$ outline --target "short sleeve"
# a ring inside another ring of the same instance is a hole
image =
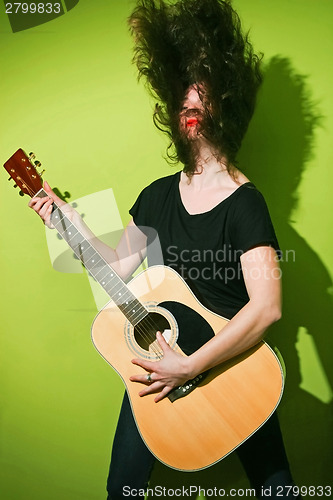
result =
[[[132,215],[134,222],[137,226],[144,227],[154,227],[156,228],[159,223],[163,209],[163,207],[170,203],[170,192],[172,192],[172,187],[177,181],[176,175],[168,176],[156,180],[142,190],[134,204],[129,211],[130,215]]]
[[[233,206],[231,230],[231,239],[234,249],[245,252],[257,246],[272,246],[279,254],[279,247],[277,239],[268,209],[265,201],[261,193],[257,190],[253,184],[244,186],[244,187],[234,201]]]
[[[135,202],[129,211],[130,215],[131,215],[136,226],[145,226],[149,225],[147,222],[149,213],[148,206],[149,208],[149,203],[148,199],[149,195],[146,187],[139,195]]]

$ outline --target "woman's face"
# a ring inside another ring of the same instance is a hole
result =
[[[192,139],[192,140],[198,137],[200,130],[200,124],[202,121],[204,109],[202,101],[202,94],[201,90],[199,86],[195,84],[190,86],[187,91],[183,102],[180,114],[180,127],[181,131],[189,140]]]

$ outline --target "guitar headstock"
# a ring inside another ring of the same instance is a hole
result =
[[[27,194],[32,197],[42,188],[42,181],[41,177],[44,171],[40,173],[36,170],[42,165],[31,152],[28,156],[22,149],[18,149],[7,161],[4,166],[10,176],[9,180],[13,179],[15,183],[14,187],[20,187],[20,195]]]

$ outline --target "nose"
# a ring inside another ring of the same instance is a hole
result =
[[[197,88],[196,86],[191,86],[186,94],[185,99],[183,105],[183,110],[191,109],[196,108],[203,108],[202,103],[198,93]]]

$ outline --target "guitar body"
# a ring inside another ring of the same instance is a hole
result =
[[[158,403],[154,402],[154,395],[139,397],[140,384],[128,381],[130,376],[143,370],[130,362],[134,357],[143,357],[154,361],[158,359],[157,345],[146,343],[140,336],[143,330],[136,331],[112,300],[96,317],[92,329],[92,337],[94,345],[107,362],[116,370],[125,383],[138,429],[148,448],[163,463],[178,470],[191,471],[203,469],[222,459],[236,448],[257,430],[269,418],[281,399],[283,388],[283,371],[278,359],[266,342],[261,342],[245,353],[209,371],[207,377],[186,395],[172,402],[167,397]],[[140,274],[127,285],[131,291],[151,313],[154,320],[159,316],[169,324],[168,344],[178,351],[189,354],[197,349],[225,326],[228,321],[201,305],[181,277],[173,269],[162,266],[153,266]]]

